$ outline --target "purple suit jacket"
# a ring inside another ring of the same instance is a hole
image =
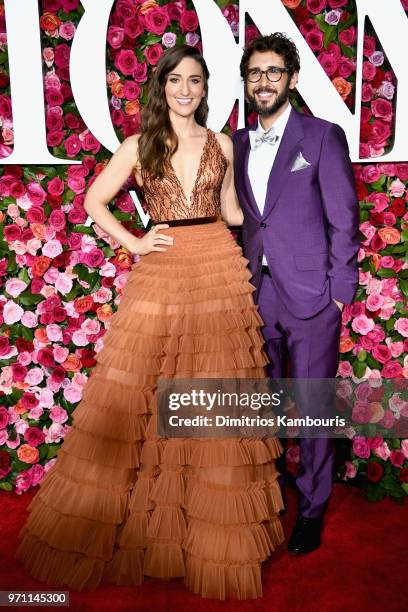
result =
[[[324,308],[333,298],[344,303],[352,303],[358,284],[357,256],[359,247],[359,210],[353,172],[344,131],[337,125],[317,118],[301,114],[292,108],[284,134],[269,177],[264,212],[261,216],[253,193],[248,175],[248,162],[250,147],[248,131],[257,125],[237,131],[234,135],[234,158],[236,190],[244,213],[242,232],[244,254],[249,260],[253,283],[259,291],[262,255],[265,254],[276,288],[285,305],[295,317],[303,319],[312,316]],[[310,163],[309,167],[295,171],[290,171],[299,153]]]

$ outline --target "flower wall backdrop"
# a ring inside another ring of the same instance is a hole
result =
[[[40,1],[47,139],[53,155],[81,160],[80,166],[35,167],[3,166],[0,172],[0,217],[3,227],[0,239],[0,365],[0,488],[20,493],[39,483],[52,464],[72,421],[72,413],[80,399],[110,320],[118,305],[134,257],[94,224],[88,225],[83,205],[86,190],[111,157],[86,127],[77,110],[71,93],[69,71],[70,45],[84,10],[78,0],[44,0]],[[354,304],[344,309],[339,376],[343,379],[346,396],[348,381],[361,382],[359,423],[380,423],[386,428],[395,427],[396,421],[408,418],[408,400],[400,382],[408,377],[408,319],[405,307],[408,291],[407,240],[407,207],[408,163],[377,164],[374,159],[392,146],[396,79],[370,23],[358,25],[365,28],[361,130],[361,153],[373,163],[354,165],[361,212],[360,287]],[[112,121],[120,140],[139,130],[141,108],[146,101],[146,84],[164,49],[183,42],[201,48],[199,22],[190,0],[116,0],[111,13],[107,38],[107,85]],[[347,0],[282,0],[344,102],[354,109],[357,23],[355,3]],[[372,500],[387,495],[402,499],[408,492],[408,440],[357,437],[349,443],[349,457],[337,476],[363,484]],[[4,6],[0,1],[0,158],[10,154],[13,147],[13,126],[9,82]],[[128,191],[136,186],[130,177],[111,205],[112,213],[137,235],[143,232]],[[238,4],[217,0],[236,37],[238,33]],[[382,404],[377,385],[384,379],[393,379],[392,399]],[[293,442],[286,451],[289,468],[294,472],[299,459],[298,447]],[[225,130],[236,130],[237,112],[234,108]],[[256,27],[248,21],[246,29],[247,41],[257,35]],[[297,94],[292,103],[310,113]],[[407,11],[408,0],[401,0]]]

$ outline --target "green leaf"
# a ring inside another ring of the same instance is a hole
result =
[[[374,485],[370,483],[367,488],[367,498],[371,501],[378,501],[382,499],[386,496],[386,492],[382,486],[380,485]]]
[[[332,41],[333,41],[337,34],[337,30],[335,26],[330,26],[330,29],[329,29],[325,32],[323,44],[326,50],[329,45]]]
[[[406,296],[404,297],[408,297],[408,280],[402,279],[400,279],[399,284],[399,285],[401,292]]]
[[[12,491],[13,487],[12,487],[11,483],[4,481],[6,482],[0,482],[0,489],[7,491]]]
[[[339,33],[355,23],[357,19],[357,15],[356,11],[353,11],[348,18],[344,21],[339,23],[338,28]]]
[[[47,459],[51,459],[56,456],[60,447],[60,445],[56,444],[55,445],[51,444],[48,446],[48,450],[46,456]]]
[[[358,359],[354,359],[352,365],[354,375],[358,378],[362,378],[364,376],[366,369],[366,363],[364,362],[359,361]]]
[[[367,352],[363,349],[361,349],[358,353],[357,357],[358,361],[363,362],[365,361],[367,356]]]
[[[377,271],[376,275],[382,278],[389,278],[398,277],[398,275],[393,269],[389,268],[381,268]]]
[[[401,232],[401,238],[403,242],[404,242],[408,241],[408,229],[406,229]]]
[[[395,322],[395,318],[390,318],[385,322],[385,326],[387,331],[390,331],[394,329]]]
[[[16,301],[25,306],[31,306],[36,305],[43,301],[45,299],[43,295],[37,294],[33,294],[28,291],[26,291],[22,293],[16,299]]]
[[[340,42],[340,47],[343,54],[345,56],[349,59],[354,59],[355,57],[355,50],[347,46]]]
[[[381,365],[372,355],[368,353],[367,356],[366,362],[369,367],[375,369],[381,370]]]

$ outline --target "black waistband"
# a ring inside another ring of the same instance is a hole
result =
[[[178,226],[193,225],[209,223],[217,221],[218,217],[216,215],[211,217],[197,218],[186,219],[168,220],[164,220],[156,222],[156,224],[160,223],[167,224],[172,227],[173,226]]]

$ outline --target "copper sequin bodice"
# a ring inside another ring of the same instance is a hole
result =
[[[146,205],[151,218],[154,222],[218,216],[221,214],[221,189],[227,166],[227,161],[214,132],[208,129],[206,142],[203,149],[194,186],[189,202],[171,163],[167,163],[167,168],[163,178],[154,178],[144,177],[143,186]]]

